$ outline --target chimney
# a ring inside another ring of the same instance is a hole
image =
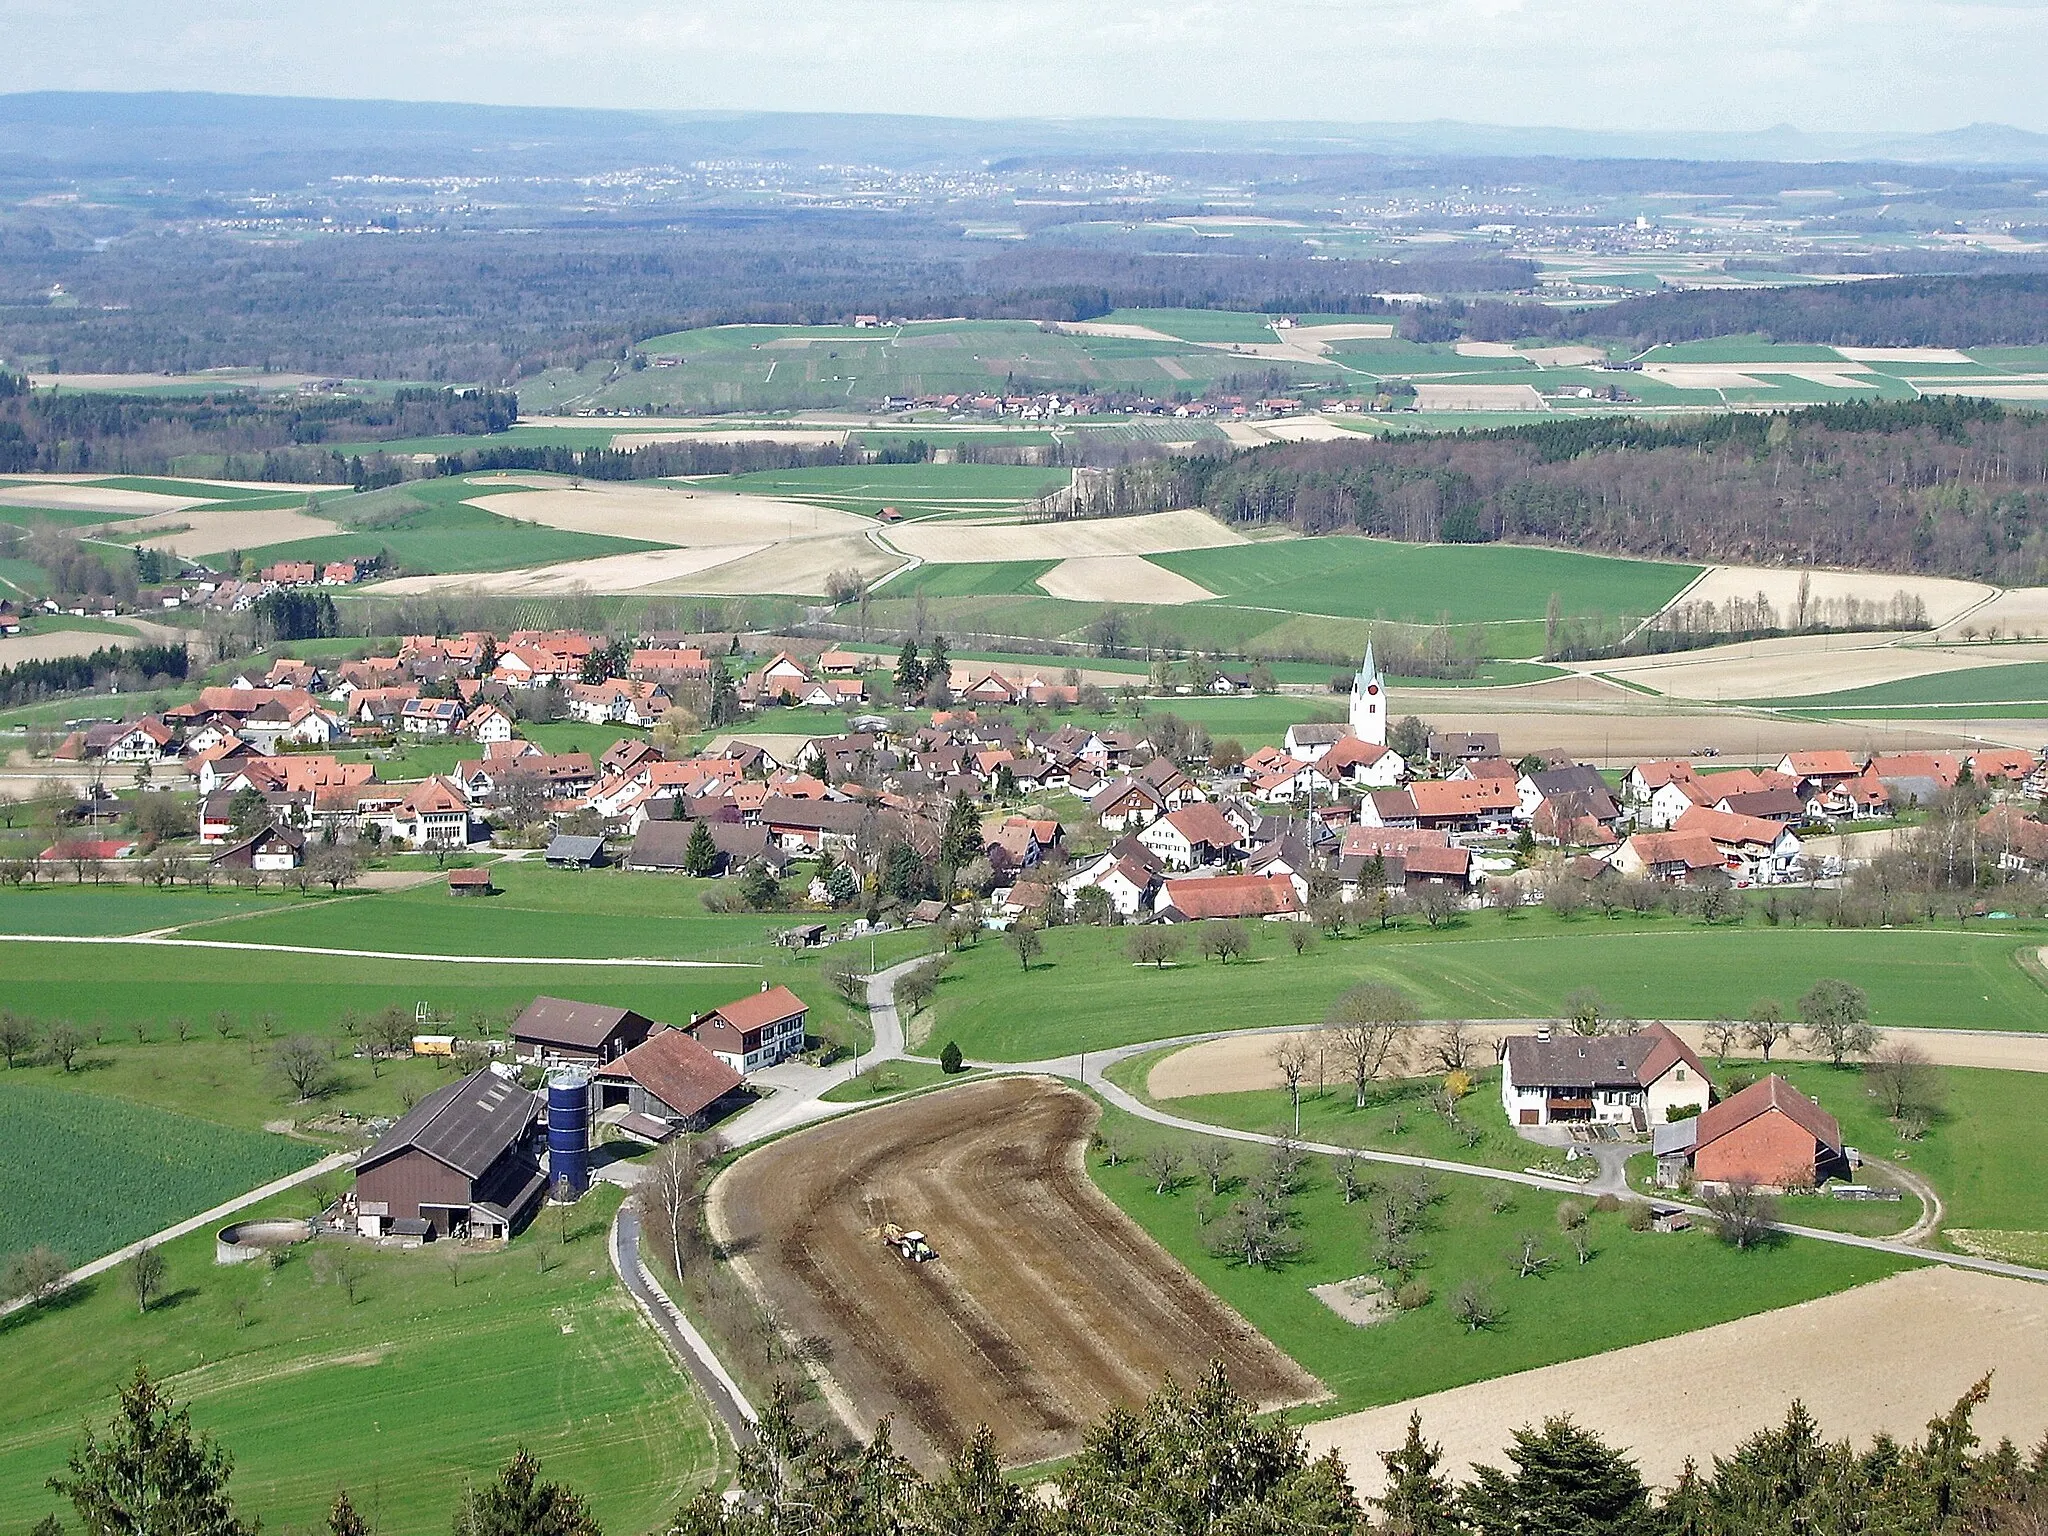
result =
[[[763,980],[759,989],[763,994],[770,989],[770,984],[765,980]]]
[[[1552,1036],[1551,1025],[1546,1021],[1537,1025],[1535,1037],[1539,1042],[1548,1042]]]

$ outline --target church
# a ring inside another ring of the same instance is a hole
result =
[[[1380,746],[1387,745],[1388,728],[1386,692],[1383,679],[1376,663],[1370,643],[1352,687],[1349,717],[1349,729],[1352,735],[1367,743]]]

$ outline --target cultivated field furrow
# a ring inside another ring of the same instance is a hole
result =
[[[864,1434],[889,1417],[898,1448],[919,1468],[934,1470],[986,1422],[1007,1464],[1030,1464],[1073,1453],[1084,1426],[1115,1404],[1135,1405],[1171,1374],[1185,1381],[1221,1357],[1239,1388],[1267,1406],[1313,1399],[1319,1386],[1205,1289],[1097,1191],[1086,1175],[1082,1157],[1098,1111],[1085,1097],[1043,1079],[1010,1078],[970,1085],[809,1130],[747,1156],[714,1188],[712,1226],[756,1289],[775,1298],[789,1333],[825,1340],[828,1395]],[[877,1239],[885,1219],[926,1232],[940,1255],[933,1263],[909,1265]]]

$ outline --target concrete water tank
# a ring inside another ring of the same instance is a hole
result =
[[[557,1069],[546,1079],[549,1163],[548,1173],[551,1194],[565,1183],[578,1198],[588,1189],[590,1079],[583,1072]]]

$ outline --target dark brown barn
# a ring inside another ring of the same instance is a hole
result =
[[[510,1028],[517,1056],[523,1060],[543,1060],[579,1063],[602,1063],[612,1060],[646,1040],[653,1027],[652,1021],[630,1010],[542,996],[534,999]]]
[[[547,1188],[535,1132],[543,1114],[538,1096],[485,1068],[423,1099],[397,1121],[357,1164],[355,1196],[358,1225],[363,1235],[380,1237],[389,1233],[507,1237],[539,1203]]]

